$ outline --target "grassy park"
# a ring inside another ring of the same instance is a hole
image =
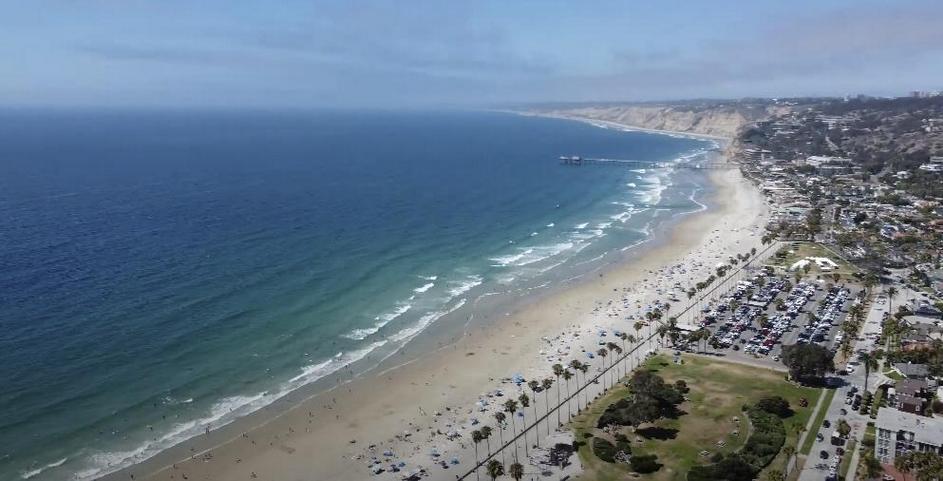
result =
[[[839,266],[827,272],[823,272],[815,263],[811,263],[809,274],[813,276],[820,275],[831,275],[836,273],[846,280],[859,270],[839,257],[834,253],[821,245],[816,243],[806,242],[792,242],[784,244],[780,251],[770,258],[770,263],[784,270],[788,270],[792,265],[799,261],[808,257],[822,257],[829,258]]]
[[[597,427],[597,421],[609,405],[628,395],[628,389],[620,385],[592,404],[591,408],[575,418],[573,425],[577,440],[585,442],[578,451],[586,473],[582,479],[601,481],[624,479],[632,470],[628,464],[606,462],[596,456],[592,450],[593,438],[600,437],[615,443],[615,436],[622,433],[629,439],[633,456],[654,454],[662,466],[655,472],[641,475],[642,479],[684,481],[692,466],[709,464],[716,453],[728,454],[742,449],[750,435],[751,427],[743,406],[752,405],[764,397],[779,396],[787,400],[795,414],[783,420],[786,434],[785,446],[795,447],[800,430],[796,426],[805,426],[819,395],[819,390],[795,385],[784,381],[784,373],[696,356],[682,356],[683,364],[675,364],[669,356],[659,355],[649,360],[642,368],[652,370],[670,384],[682,379],[690,390],[679,407],[680,415],[675,418],[666,418],[640,425],[638,429],[623,427],[608,433]],[[781,451],[767,469],[784,470],[785,457]],[[808,407],[799,407],[802,397],[808,401]]]

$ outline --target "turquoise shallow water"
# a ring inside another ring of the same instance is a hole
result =
[[[491,306],[590,270],[609,254],[645,240],[657,222],[702,207],[696,200],[705,182],[696,172],[563,167],[555,159],[563,154],[647,160],[697,159],[711,146],[708,142],[652,134],[620,132],[568,121],[491,113],[446,112],[428,113],[350,112],[290,113],[9,112],[0,114],[0,300],[0,479],[89,479],[151,455],[168,446],[264,406],[285,393],[344,368],[367,369],[402,346],[434,331],[460,328],[482,294],[495,293]]]

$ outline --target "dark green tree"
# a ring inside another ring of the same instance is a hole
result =
[[[782,359],[783,364],[788,368],[792,378],[801,383],[821,383],[827,373],[835,372],[834,364],[831,352],[827,348],[814,344],[796,344],[783,346]]]

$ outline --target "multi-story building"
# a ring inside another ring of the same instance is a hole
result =
[[[931,418],[887,408],[881,408],[878,413],[875,423],[876,430],[875,457],[884,464],[893,464],[895,457],[912,451],[931,452],[943,455],[943,418]]]

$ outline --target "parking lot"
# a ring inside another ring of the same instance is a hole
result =
[[[820,281],[804,281],[794,284],[790,279],[763,271],[749,279],[740,281],[722,298],[702,310],[699,325],[710,330],[713,336],[711,346],[725,355],[734,358],[740,357],[753,363],[783,368],[779,361],[783,344],[816,343],[834,350],[842,340],[841,325],[847,315],[847,309],[854,300],[853,293],[847,288],[840,286],[830,286]]]

